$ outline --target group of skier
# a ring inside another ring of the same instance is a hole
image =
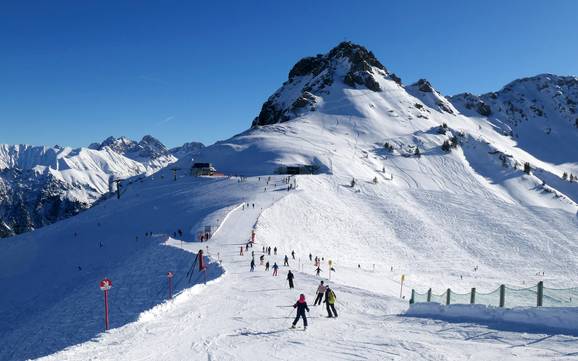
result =
[[[336,297],[334,291],[322,280],[316,290],[316,296],[314,306],[320,305],[325,303],[328,318],[333,318],[338,316],[335,306]],[[297,312],[291,327],[293,329],[301,318],[303,321],[304,329],[306,329],[308,324],[306,314],[309,310],[304,294],[300,294],[299,298],[293,307]],[[277,247],[263,246],[262,253],[259,258],[260,265],[265,267],[265,271],[269,271],[272,267],[274,277],[278,275],[279,266],[275,261],[271,267],[269,260],[265,260],[265,255],[271,255],[271,250],[277,256]],[[244,246],[240,246],[240,253],[241,257],[250,247],[252,248],[255,241],[255,231],[251,231],[251,240]],[[286,279],[290,290],[295,288],[295,274],[290,270],[288,270]],[[320,267],[321,259],[318,257],[313,258],[312,254],[309,254],[310,261],[314,262],[317,276],[319,276],[321,271]],[[251,252],[252,258],[250,264],[250,272],[254,272],[256,267],[255,256],[255,251]],[[283,256],[284,266],[289,267],[289,259],[288,255]],[[293,249],[290,254],[292,259],[295,260],[295,252]]]
[[[327,318],[337,318],[338,316],[335,306],[336,297],[334,291],[330,287],[325,285],[323,280],[317,288],[317,296],[315,300],[314,306],[321,305],[322,301],[326,304],[326,309],[328,314]],[[292,324],[291,328],[294,329],[300,319],[304,320],[303,321],[304,329],[306,329],[308,325],[307,317],[305,311],[309,312],[310,311],[305,299],[305,294],[300,294],[299,298],[293,306],[294,309],[296,309],[296,316]],[[290,281],[291,286],[293,281]],[[323,301],[322,300],[324,296],[325,300]],[[292,273],[289,271],[290,275]]]

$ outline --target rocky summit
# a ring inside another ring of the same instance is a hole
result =
[[[260,113],[254,120],[252,124],[253,127],[284,122],[292,119],[307,111],[315,111],[315,106],[319,99],[330,92],[335,83],[341,84],[354,89],[363,87],[378,93],[382,90],[379,83],[376,79],[381,78],[389,79],[401,84],[401,79],[394,74],[388,72],[371,51],[362,46],[349,42],[343,42],[325,54],[321,54],[311,57],[306,57],[298,61],[289,72],[288,79],[263,105]]]

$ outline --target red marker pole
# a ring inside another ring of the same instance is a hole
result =
[[[105,290],[104,293],[105,312],[105,330],[109,330],[109,318],[108,299],[108,290]]]
[[[199,250],[197,257],[199,264],[199,271],[203,272],[204,278],[204,284],[206,284],[206,267],[204,263],[203,254],[203,250]]]
[[[169,295],[169,299],[172,299],[172,280],[173,276],[174,276],[172,272],[169,272],[167,273],[168,281]]]
[[[104,278],[100,283],[99,285],[100,289],[104,292],[104,297],[105,319],[105,330],[109,330],[109,317],[108,296],[108,292],[112,287],[112,282],[109,278]]]

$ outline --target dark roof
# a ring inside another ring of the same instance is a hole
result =
[[[211,167],[211,163],[194,163],[193,166],[193,168],[209,168]]]

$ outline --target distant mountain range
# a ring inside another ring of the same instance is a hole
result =
[[[22,145],[0,145],[0,238],[29,231],[73,215],[89,207],[102,196],[111,190],[111,179],[124,179],[140,175],[149,175],[176,161],[181,157],[192,156],[204,146],[200,143],[189,143],[173,149],[168,149],[154,137],[147,135],[137,142],[124,137],[110,137],[99,143],[94,143],[85,148],[54,147]]]

